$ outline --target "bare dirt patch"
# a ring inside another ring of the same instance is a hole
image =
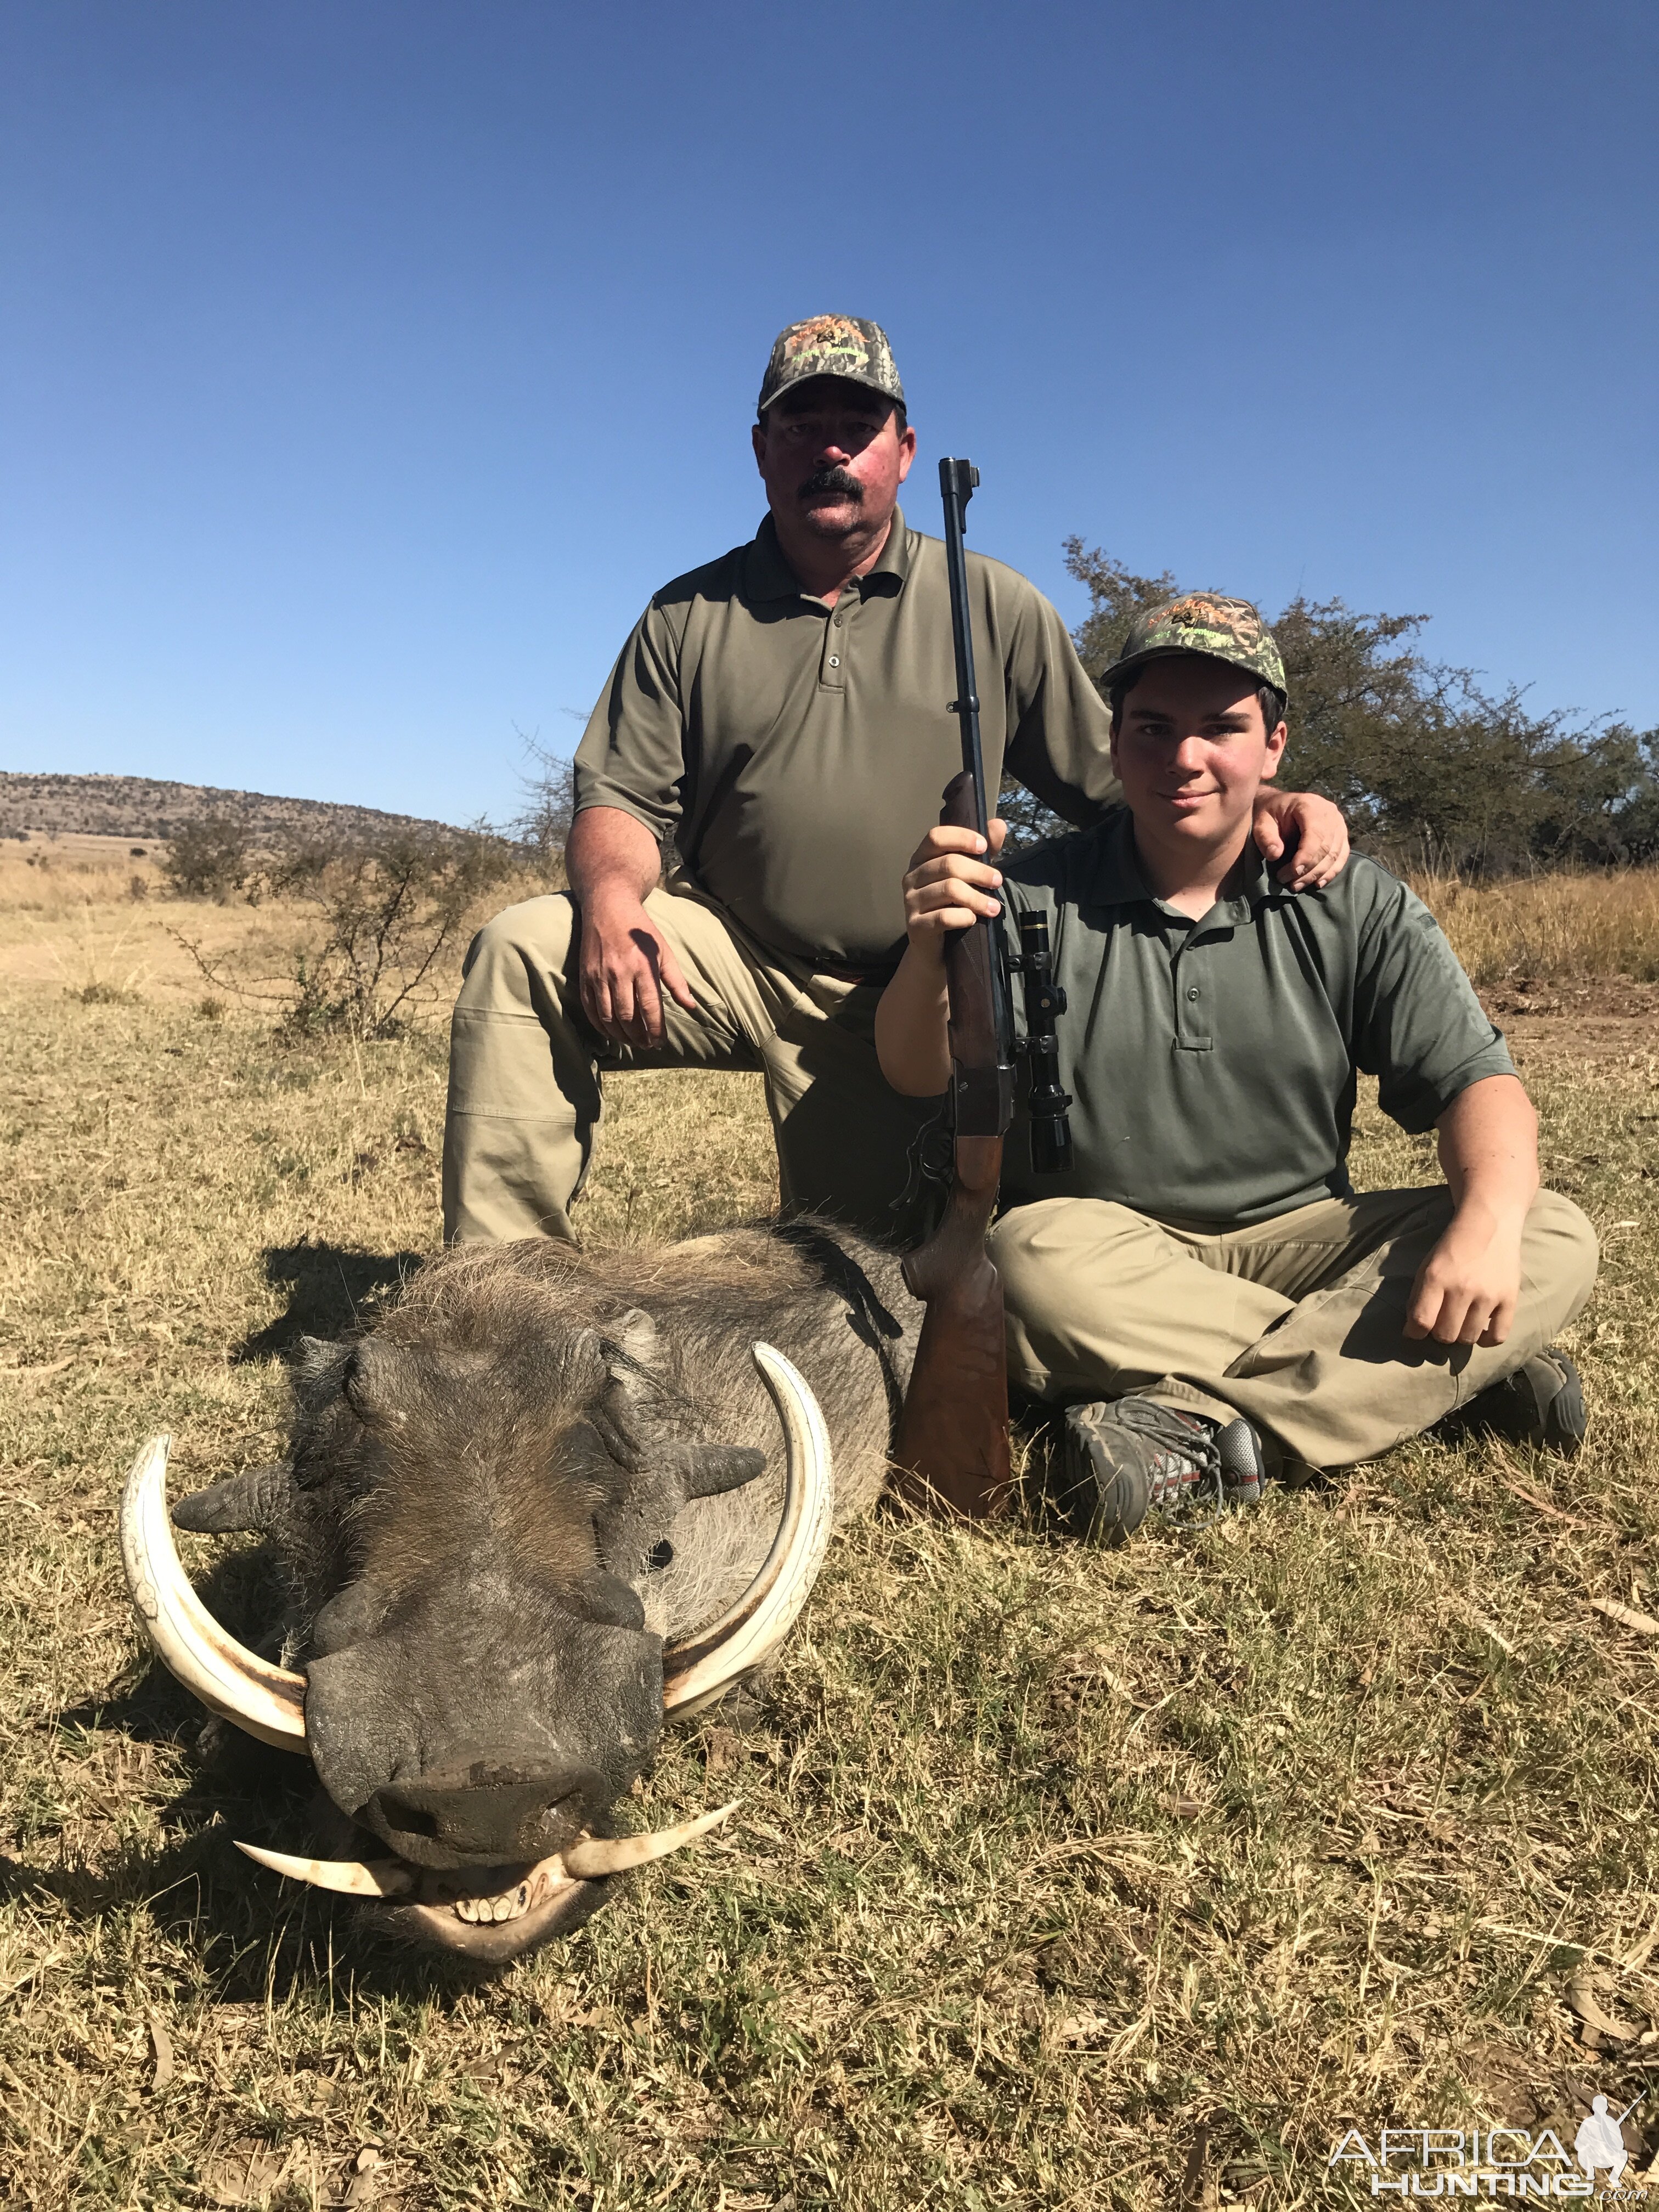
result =
[[[1615,976],[1589,982],[1553,983],[1533,978],[1481,993],[1482,1001],[1495,1023],[1504,1030],[1519,1065],[1578,1059],[1599,1063],[1659,1054],[1659,985]]]

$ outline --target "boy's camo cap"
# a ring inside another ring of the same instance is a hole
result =
[[[1106,690],[1125,674],[1151,660],[1176,653],[1196,653],[1215,658],[1245,671],[1285,695],[1288,689],[1282,659],[1276,641],[1255,606],[1247,601],[1212,592],[1186,593],[1137,617],[1125,641],[1123,651],[1100,680]]]
[[[887,337],[879,325],[868,319],[825,314],[787,325],[775,341],[757,402],[757,415],[762,415],[787,389],[811,378],[830,375],[860,384],[902,406],[905,398]]]

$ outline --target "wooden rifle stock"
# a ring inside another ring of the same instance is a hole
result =
[[[998,981],[991,924],[981,921],[951,938],[945,952],[957,1108],[951,1188],[945,1217],[931,1238],[902,1261],[907,1285],[927,1307],[899,1425],[896,1456],[901,1492],[913,1501],[981,1518],[1002,1512],[1012,1495],[1003,1297],[999,1276],[985,1249],[1001,1172],[1006,1077],[998,1030]],[[965,771],[947,786],[942,822],[976,828],[974,779]]]

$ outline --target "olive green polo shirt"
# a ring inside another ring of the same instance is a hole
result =
[[[1328,1196],[1352,1194],[1346,1167],[1358,1070],[1377,1076],[1381,1107],[1409,1132],[1425,1131],[1467,1085],[1514,1067],[1433,916],[1406,886],[1370,860],[1357,855],[1324,890],[1293,892],[1274,881],[1254,844],[1246,847],[1244,888],[1196,921],[1151,894],[1140,869],[1129,815],[1121,812],[1092,830],[1041,847],[1008,864],[1006,931],[1015,951],[1019,911],[1047,913],[1057,979],[1069,995],[1059,1027],[1060,1083],[1073,1094],[1073,1170],[1062,1177],[1033,1173],[1023,1110],[1006,1152],[1005,1206],[1066,1194],[1110,1200],[1194,1230],[1248,1226]]]
[[[769,514],[754,539],[658,592],[625,645],[576,753],[576,805],[621,808],[663,837],[672,831],[690,877],[765,948],[823,969],[888,973],[903,948],[902,876],[961,763],[949,593],[943,543],[909,528],[899,511],[872,571],[846,586],[833,606],[804,591],[782,555]],[[1088,823],[1120,795],[1109,758],[1109,714],[1080,665],[1060,616],[1025,578],[1004,565],[970,552],[968,563],[986,776],[993,806],[1004,768],[1067,820]]]

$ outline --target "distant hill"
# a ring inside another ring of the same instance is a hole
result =
[[[245,823],[255,844],[276,844],[327,829],[359,835],[394,827],[432,826],[421,819],[363,807],[136,777],[106,775],[31,775],[0,771],[0,837],[31,831],[63,835],[99,835],[165,841],[186,823],[206,816],[233,815]]]

